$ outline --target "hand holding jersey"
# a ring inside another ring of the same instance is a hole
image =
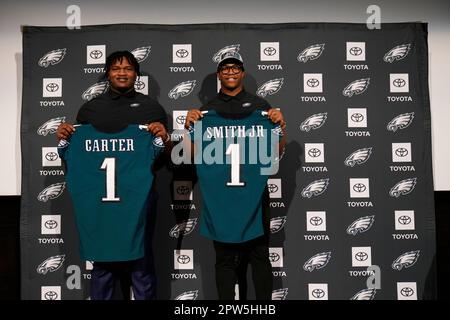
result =
[[[61,140],[58,146],[58,151],[62,159],[66,161],[67,172],[66,180],[73,204],[80,243],[80,255],[84,260],[103,261],[125,261],[138,259],[144,256],[144,233],[148,199],[153,178],[151,167],[153,162],[162,150],[164,146],[161,138],[154,136],[146,131],[147,126],[131,125],[118,133],[104,133],[97,130],[92,125],[80,125],[69,140]]]
[[[153,176],[151,169],[151,165],[164,146],[161,139],[150,134],[137,125],[131,125],[120,132],[111,134],[98,131],[90,125],[83,125],[78,127],[75,133],[71,136],[70,141],[61,140],[58,149],[61,158],[65,160],[67,169],[66,180],[69,192],[73,201],[77,228],[80,240],[80,255],[84,260],[103,261],[124,261],[138,259],[144,255],[144,229],[147,210],[147,203]]]
[[[240,243],[251,240],[264,234],[261,203],[261,198],[267,182],[268,174],[276,173],[278,154],[277,144],[282,132],[281,127],[277,126],[268,119],[266,111],[255,111],[243,119],[229,119],[221,117],[215,110],[209,110],[203,117],[201,121],[197,121],[190,129],[190,138],[198,151],[194,158],[204,202],[200,223],[200,230],[201,234],[213,240],[230,243]]]

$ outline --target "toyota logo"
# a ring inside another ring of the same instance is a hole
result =
[[[366,261],[368,258],[368,254],[364,252],[359,252],[355,254],[355,259],[358,261]]]
[[[275,184],[268,184],[268,187],[269,193],[274,193],[278,191],[279,189],[279,187]]]
[[[313,88],[318,86],[319,84],[319,80],[318,80],[314,78],[310,78],[312,79],[308,79],[307,82],[307,86],[311,87]]]
[[[312,148],[308,150],[308,154],[310,157],[314,157],[315,158],[320,156],[321,155],[321,151],[317,148]]]
[[[406,85],[406,81],[403,79],[400,78],[393,80],[393,85],[396,87],[404,87]]]
[[[357,183],[353,185],[353,189],[355,192],[359,192],[360,193],[366,191],[366,186],[364,184],[360,183]]]
[[[263,51],[266,56],[272,56],[276,54],[277,50],[273,47],[265,47]]]
[[[186,264],[190,262],[190,257],[187,255],[179,255],[177,258],[178,263],[182,264]]]
[[[45,156],[46,160],[50,161],[54,161],[58,159],[58,154],[55,152],[47,152]]]
[[[315,298],[323,298],[325,295],[325,291],[321,289],[315,289],[311,291],[312,296]]]
[[[412,288],[408,287],[405,287],[400,290],[401,295],[405,297],[409,297],[413,295],[414,294],[414,290]]]
[[[323,223],[323,219],[322,218],[318,216],[313,216],[315,217],[311,217],[309,221],[310,221],[310,224],[314,226],[318,226],[322,224]]]
[[[186,186],[179,186],[178,188],[177,186],[176,192],[180,195],[186,195],[190,192],[190,188]]]
[[[180,115],[176,117],[176,123],[181,125],[185,124],[186,119],[186,115]]]
[[[56,300],[58,298],[58,294],[54,291],[49,291],[44,294],[44,298],[47,300]]]
[[[351,120],[354,122],[362,122],[364,120],[364,116],[360,113],[355,113],[351,115]]]
[[[280,260],[280,255],[274,252],[270,252],[269,254],[269,258],[270,262],[275,262]]]
[[[405,215],[398,217],[398,222],[403,225],[407,225],[411,223],[412,220],[411,217]]]
[[[353,47],[349,49],[350,54],[354,56],[358,56],[362,54],[362,49],[359,47]]]
[[[406,148],[400,147],[395,150],[395,154],[399,157],[404,157],[408,155],[408,150]]]
[[[135,89],[137,90],[141,90],[145,88],[145,83],[142,81],[139,80],[135,82]]]
[[[180,58],[186,58],[189,54],[189,52],[185,49],[178,49],[176,52],[176,56]]]
[[[48,83],[46,86],[46,90],[49,92],[55,92],[59,89],[59,85],[56,83]]]
[[[57,228],[58,224],[55,220],[47,220],[44,224],[44,226],[48,229],[53,229]]]
[[[98,59],[102,57],[103,55],[102,51],[98,50],[92,50],[89,55],[91,55],[89,56],[93,59]]]

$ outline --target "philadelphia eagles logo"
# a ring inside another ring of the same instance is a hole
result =
[[[63,149],[67,148],[70,144],[70,142],[64,139],[61,139],[58,144],[57,148],[59,149]]]
[[[304,270],[307,271],[311,272],[318,269],[324,268],[328,263],[331,257],[331,252],[323,252],[315,255],[306,261],[303,267]]]
[[[363,93],[368,87],[370,82],[370,78],[364,78],[366,79],[362,79],[356,80],[352,82],[344,88],[343,92],[342,92],[344,96],[351,97],[354,95],[358,95]]]
[[[280,231],[283,228],[287,218],[287,216],[278,216],[280,217],[275,217],[271,219],[270,220],[270,232],[272,233],[276,233]]]
[[[66,48],[61,48],[63,49],[59,49],[53,50],[47,53],[42,57],[39,59],[38,64],[41,67],[47,68],[50,65],[55,65],[62,61],[66,53]]]
[[[131,52],[139,63],[144,62],[142,61],[146,60],[151,51],[151,46],[143,46],[145,47],[140,47],[133,50]]]
[[[325,178],[327,179],[323,179],[317,180],[312,182],[302,190],[301,195],[306,198],[310,198],[314,196],[318,196],[325,192],[329,184],[329,178]]]
[[[218,63],[221,59],[222,55],[228,52],[232,52],[232,51],[236,52],[239,51],[240,47],[240,44],[234,44],[236,45],[231,45],[224,47],[215,53],[212,59],[212,60],[214,63]]]
[[[348,226],[347,230],[347,234],[355,236],[356,234],[365,232],[369,230],[372,226],[374,222],[375,218],[374,214],[373,216],[368,216],[362,217],[356,220],[351,224]]]
[[[311,116],[304,120],[300,125],[300,130],[303,131],[308,132],[311,130],[315,130],[323,126],[327,118],[327,113],[319,113]]]
[[[196,84],[196,80],[192,80],[188,81],[182,82],[172,88],[168,94],[169,98],[173,99],[177,99],[181,97],[184,97],[190,94],[193,90]]]
[[[368,147],[370,148],[365,148],[359,149],[355,151],[346,158],[344,162],[346,166],[354,167],[357,163],[359,165],[364,163],[369,159],[372,152],[372,147]]]
[[[288,292],[288,288],[283,288],[281,289],[277,289],[272,291],[272,296],[271,300],[286,300],[286,299]]]
[[[397,270],[401,270],[404,268],[408,268],[414,265],[417,261],[419,257],[420,251],[421,250],[417,250],[415,251],[407,252],[401,255],[393,262],[392,267],[393,269]]]
[[[48,134],[52,134],[56,133],[57,129],[59,125],[65,122],[65,117],[59,117],[57,118],[53,118],[49,120],[43,124],[38,128],[37,133],[38,135],[47,136]]]
[[[177,238],[181,235],[186,235],[191,233],[194,229],[197,223],[197,218],[192,218],[194,219],[189,219],[178,224],[177,224],[170,230],[169,235],[171,237]]]
[[[283,129],[282,131],[281,125],[280,127],[279,125],[271,129],[271,131],[274,135],[283,136],[284,136]]]
[[[315,44],[310,46],[305,49],[298,55],[297,60],[300,62],[306,63],[308,61],[318,59],[321,55],[323,53],[325,44]]]
[[[46,202],[53,199],[58,198],[63,192],[65,188],[65,182],[60,182],[62,183],[56,183],[49,186],[42,191],[41,191],[37,197],[38,200],[42,202]]]
[[[37,268],[37,273],[45,275],[49,272],[53,272],[57,270],[62,266],[65,259],[65,255],[58,255],[50,257],[42,262]]]
[[[405,195],[411,193],[414,189],[417,182],[417,178],[411,178],[400,181],[394,187],[392,187],[389,193],[391,197],[395,197],[397,198],[403,195]]]
[[[284,78],[280,78],[276,79],[270,80],[266,82],[258,88],[256,94],[259,96],[264,98],[268,95],[272,95],[277,93],[281,88],[283,84],[284,80]]]
[[[363,289],[354,295],[350,300],[373,300],[375,296],[376,292],[376,289]]]
[[[383,60],[386,62],[391,63],[395,61],[401,60],[407,56],[410,50],[411,46],[411,44],[403,44],[395,47],[390,50],[384,55]]]
[[[401,114],[392,119],[387,125],[387,130],[394,132],[395,132],[399,129],[403,129],[408,127],[412,122],[414,118],[414,112],[410,112],[412,113],[407,113]]]
[[[64,158],[65,154],[65,153],[67,150],[67,148],[70,144],[69,140],[61,139],[58,144],[57,149],[58,155],[60,158]]]
[[[164,147],[164,143],[161,137],[155,137],[153,140],[153,145],[157,147],[162,148]]]
[[[198,290],[194,290],[192,291],[188,291],[181,294],[177,296],[174,300],[196,300],[196,299],[198,296]]]
[[[86,101],[88,101],[106,92],[109,86],[108,81],[104,81],[104,82],[95,83],[95,84],[91,86],[82,93],[82,99]]]

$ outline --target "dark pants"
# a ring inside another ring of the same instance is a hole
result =
[[[115,298],[115,289],[118,282],[125,279],[125,284],[127,279],[131,274],[131,284],[135,300],[152,300],[156,298],[156,277],[150,266],[148,266],[144,258],[132,261],[116,262],[94,262],[94,266],[91,272],[90,290],[91,300],[110,300]],[[126,291],[123,295],[126,296]]]
[[[235,285],[238,281],[238,279],[242,279],[242,271],[244,268],[242,262],[248,259],[252,269],[252,276],[257,300],[271,300],[272,290],[272,268],[269,259],[268,240],[267,236],[262,236],[255,239],[242,243],[226,243],[214,241],[214,246],[216,254],[216,263],[215,267],[216,273],[216,284],[220,300],[234,300],[235,294]]]

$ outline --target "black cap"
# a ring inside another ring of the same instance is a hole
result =
[[[235,63],[238,65],[243,66],[243,60],[241,55],[236,51],[230,51],[223,53],[221,56],[217,66],[218,68],[225,64],[230,63]]]

